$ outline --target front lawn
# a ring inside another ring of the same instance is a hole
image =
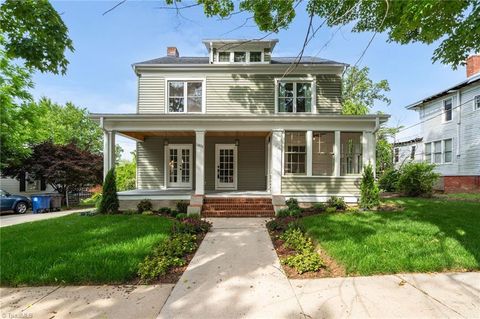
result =
[[[64,217],[0,228],[0,282],[1,286],[26,285],[123,283],[136,279],[139,264],[151,251],[153,246],[167,238],[170,233],[172,221],[164,217],[139,215],[111,215],[81,216],[76,214]]]
[[[358,275],[368,275],[382,273],[415,272],[429,272],[451,270],[480,270],[480,203],[442,200],[422,199],[398,199],[393,200],[404,205],[406,210],[400,212],[333,213],[316,215],[304,218],[302,222],[308,234],[317,241],[326,252],[345,267],[347,274]]]

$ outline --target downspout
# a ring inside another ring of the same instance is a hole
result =
[[[457,158],[461,156],[460,152],[460,148],[461,140],[460,142],[461,134],[461,94],[460,90],[457,90],[457,133],[456,150],[456,154]]]

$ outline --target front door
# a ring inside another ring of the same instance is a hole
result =
[[[192,188],[192,145],[184,145],[178,144],[176,145],[170,145],[166,146],[166,161],[167,165],[166,169],[167,173],[167,186],[170,188]]]
[[[216,156],[216,189],[224,189],[237,190],[237,147],[233,144],[216,144],[215,150]]]

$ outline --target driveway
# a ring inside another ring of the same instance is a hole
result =
[[[24,214],[16,214],[0,215],[0,227],[5,227],[18,224],[37,221],[47,219],[55,218],[64,216],[75,213],[92,210],[92,208],[88,208],[86,209],[80,209],[63,211],[46,213],[38,214],[34,214],[31,212]]]

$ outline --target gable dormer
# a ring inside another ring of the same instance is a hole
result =
[[[272,52],[278,41],[277,39],[265,40],[243,40],[237,39],[225,40],[203,40],[209,54],[209,64],[270,64]]]

